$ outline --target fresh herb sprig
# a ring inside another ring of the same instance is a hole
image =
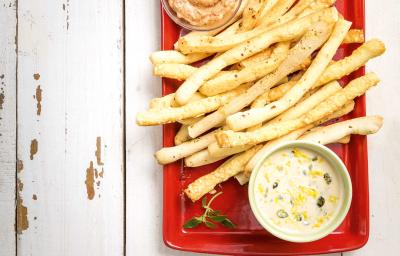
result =
[[[202,208],[205,209],[204,213],[200,216],[196,216],[186,222],[183,226],[185,228],[194,228],[198,226],[203,223],[207,227],[213,229],[217,227],[215,223],[219,223],[223,226],[230,228],[234,228],[237,226],[225,215],[221,215],[221,212],[218,210],[213,210],[210,206],[214,199],[218,197],[218,196],[222,194],[222,192],[215,194],[209,201],[207,204],[207,196],[203,197],[202,202]]]

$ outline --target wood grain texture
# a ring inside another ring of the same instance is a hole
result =
[[[127,0],[126,5],[126,105],[126,190],[126,252],[127,256],[142,255],[182,255],[182,253],[171,250],[162,243],[162,167],[158,165],[153,157],[154,152],[162,146],[162,132],[160,127],[140,127],[136,125],[135,117],[137,112],[146,109],[150,99],[161,95],[161,80],[152,76],[152,67],[149,57],[150,53],[160,48],[160,8],[159,1],[143,1]]]
[[[18,0],[18,9],[18,158],[23,161],[24,167],[18,174],[20,202],[18,206],[18,233],[17,249],[18,255],[122,255],[124,246],[124,203],[123,184],[124,180],[123,147],[123,60],[122,1],[94,0],[81,1],[77,0]]]
[[[16,26],[17,22],[16,15],[16,5],[14,0],[0,0],[0,95],[0,245],[0,255],[15,255],[15,190],[16,182],[15,178],[16,174],[16,42]]]
[[[371,115],[378,114],[384,117],[384,124],[379,133],[368,137],[370,213],[370,235],[368,243],[361,249],[343,255],[358,255],[362,256],[383,255],[387,256],[398,255],[400,250],[399,228],[400,224],[400,176],[399,167],[400,137],[399,133],[400,125],[400,88],[398,84],[400,80],[400,67],[399,63],[400,49],[399,39],[400,33],[400,1],[394,0],[388,0],[383,3],[378,1],[366,0],[366,39],[379,38],[386,43],[387,52],[381,57],[368,63],[367,70],[376,72],[382,80],[378,88],[371,90],[367,95],[367,114]]]

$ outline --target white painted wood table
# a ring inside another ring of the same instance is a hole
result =
[[[160,42],[159,0],[50,0],[0,0],[0,255],[123,255],[181,255],[185,253],[170,250],[162,243],[162,171],[151,156],[161,146],[161,131],[160,127],[144,128],[135,126],[135,113],[146,108],[148,100],[161,94],[160,80],[153,77],[148,55],[159,48]],[[375,70],[383,79],[380,86],[367,95],[368,113],[384,115],[385,124],[381,132],[369,138],[371,229],[369,243],[361,250],[343,254],[350,255],[397,255],[400,250],[400,174],[399,170],[400,116],[400,68],[398,58],[400,54],[400,2],[396,0],[378,1],[367,0],[367,38],[378,37],[384,40],[388,49],[384,57],[371,62],[366,69]]]

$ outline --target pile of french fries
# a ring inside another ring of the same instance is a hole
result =
[[[151,56],[155,76],[184,80],[175,93],[151,100],[149,110],[137,114],[137,124],[142,125],[159,125],[178,121],[182,125],[175,138],[175,146],[161,149],[154,155],[160,164],[166,164],[183,159],[186,166],[196,167],[227,159],[221,166],[190,184],[184,192],[194,202],[213,190],[215,186],[234,176],[241,185],[247,183],[252,170],[262,154],[275,145],[284,141],[300,139],[326,144],[335,143],[349,143],[351,134],[366,135],[376,133],[384,123],[381,116],[367,116],[344,121],[325,126],[320,125],[350,113],[354,107],[354,99],[362,95],[370,88],[378,84],[379,80],[376,74],[370,73],[355,79],[342,87],[337,81],[363,66],[371,59],[383,54],[386,48],[381,41],[374,39],[364,42],[363,30],[350,29],[352,23],[345,20],[334,7],[334,0],[273,0],[255,1],[249,0],[242,17],[221,31],[201,32],[192,32],[182,37],[175,43],[175,50],[154,52]],[[362,44],[349,56],[340,60],[332,61],[333,57],[341,45],[352,43]],[[211,58],[206,64],[196,67],[189,65],[207,58]]]

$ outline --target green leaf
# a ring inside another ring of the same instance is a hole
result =
[[[209,216],[210,219],[216,222],[221,222],[225,220],[226,218],[227,220],[227,217],[223,215],[219,215],[221,216]]]
[[[234,223],[227,218],[221,222],[222,225],[229,228],[235,228],[236,226]]]
[[[202,200],[202,207],[206,209],[207,207],[207,198],[205,195]]]
[[[204,222],[207,227],[212,229],[216,228],[216,225],[213,223],[209,221],[206,221]]]
[[[208,216],[215,216],[220,214],[222,212],[218,210],[211,210],[208,212]]]
[[[202,223],[201,219],[197,217],[195,217],[186,222],[183,226],[185,228],[194,228],[198,226],[198,225]]]

